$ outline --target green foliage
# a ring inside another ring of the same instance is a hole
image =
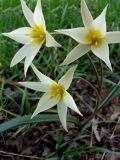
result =
[[[59,121],[59,119],[58,115],[54,114],[44,114],[42,115],[38,115],[31,119],[31,115],[20,117],[17,118],[1,124],[0,127],[0,133],[12,128],[23,125],[28,124],[44,122]],[[68,117],[68,122],[78,123],[76,119],[72,117]]]

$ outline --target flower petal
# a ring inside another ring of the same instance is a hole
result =
[[[59,84],[63,84],[64,85],[66,90],[68,89],[72,81],[73,77],[73,75],[77,67],[77,65],[76,65],[72,67],[67,71],[67,72],[58,82]]]
[[[78,42],[78,43],[87,44],[85,36],[88,31],[88,30],[82,27],[80,28],[81,27],[72,29],[67,29],[55,30],[55,31],[61,34],[63,34],[69,36]]]
[[[120,43],[120,32],[118,31],[114,32],[107,32],[106,35],[107,41],[109,44],[114,43]]]
[[[74,48],[68,55],[65,59],[60,65],[63,66],[61,65],[65,65],[69,64],[73,62],[82,56],[90,50],[90,47],[88,45],[84,45],[80,44]]]
[[[63,101],[61,101],[63,100],[59,101],[58,105],[57,103],[58,114],[62,125],[64,129],[68,132],[67,127],[67,122],[66,124],[67,118],[67,107],[65,106]]]
[[[107,5],[102,12],[93,22],[92,26],[96,29],[102,30],[101,31],[104,36],[106,33],[106,13],[108,5]]]
[[[91,49],[95,55],[99,58],[103,60],[110,69],[112,72],[111,62],[110,64],[109,55],[109,49],[108,44],[104,44],[100,47],[102,48],[94,48],[92,47]]]
[[[41,98],[38,104],[36,109],[33,114],[31,118],[32,118],[41,112],[42,112],[51,108],[57,104],[59,100],[52,98],[51,99],[51,95],[49,93],[45,93]]]
[[[63,99],[65,106],[69,107],[71,109],[77,113],[82,116],[82,115],[78,109],[75,103],[75,102],[70,94],[67,92],[67,94]]]
[[[31,51],[31,43],[29,43],[25,45],[16,53],[11,62],[11,65],[10,66],[12,67],[18,63],[24,58],[28,55],[26,54],[29,54]]]
[[[41,0],[38,0],[37,3],[34,13],[34,20],[36,25],[40,25],[44,26],[44,27],[46,31],[46,27],[44,18],[41,5]]]
[[[30,46],[29,47],[29,52],[27,52],[28,54],[26,56],[24,68],[24,73],[26,77],[26,75],[27,71],[32,62],[36,55],[39,51],[40,47],[41,49],[42,44],[40,45],[33,45],[33,43],[32,45],[33,41]]]
[[[8,37],[20,43],[25,44],[29,43],[31,41],[31,37],[28,35],[31,33],[32,29],[29,27],[22,27],[24,28],[20,28],[8,33],[3,33],[3,35]]]
[[[35,25],[33,17],[33,13],[32,12],[27,6],[24,0],[20,0],[21,2],[22,8],[24,15],[31,27],[34,27]]]
[[[92,22],[93,24],[93,19],[91,14],[85,2],[85,0],[81,0],[81,13],[83,22],[86,28],[92,27],[91,26]]]
[[[27,88],[34,90],[43,92],[47,92],[49,90],[50,86],[51,85],[46,84],[48,85],[44,84],[40,83],[42,82],[18,82],[19,84]]]
[[[45,75],[43,74],[39,71],[37,69],[32,63],[31,66],[34,72],[39,79],[43,84],[50,84],[51,85],[53,83],[57,83]]]
[[[46,46],[49,47],[61,47],[61,45],[49,34],[51,33],[46,32]]]

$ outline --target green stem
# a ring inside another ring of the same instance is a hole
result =
[[[88,124],[91,119],[92,121],[92,119],[95,115],[98,109],[100,102],[100,96],[98,92],[94,86],[89,82],[85,79],[81,77],[78,77],[81,79],[86,82],[90,87],[91,85],[91,88],[95,91],[97,98],[94,111],[88,118],[84,120],[82,124],[80,126],[81,130],[86,124]]]
[[[85,79],[81,77],[75,77],[76,79],[80,79],[87,83],[95,92],[97,97],[99,97],[99,94],[97,90],[90,82]]]
[[[97,97],[96,103],[95,106],[94,111],[88,118],[84,120],[82,124],[80,126],[81,129],[87,124],[90,122],[97,112],[98,109],[100,104],[101,96],[102,92],[103,80],[103,67],[102,62],[99,58],[101,69],[101,77],[99,80],[99,76],[96,68],[89,54],[88,53],[88,58],[90,61],[93,67],[94,71],[96,75],[98,86],[98,92],[96,89],[93,85],[84,79],[84,81],[88,83],[96,93]]]
[[[99,59],[101,70],[101,76],[100,83],[99,92],[101,98],[103,84],[103,65],[101,59]]]
[[[99,76],[95,65],[92,60],[91,56],[88,54],[87,55],[90,62],[93,67],[93,69],[95,73],[97,79],[98,87],[99,89],[100,83]]]

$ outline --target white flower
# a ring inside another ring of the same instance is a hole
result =
[[[27,70],[36,55],[44,42],[46,41],[46,46],[49,47],[60,47],[60,43],[59,45],[46,29],[46,27],[44,17],[42,11],[41,4],[41,0],[38,0],[37,3],[34,13],[34,15],[32,12],[27,6],[25,2],[22,0],[21,1],[22,9],[25,17],[30,25],[30,27],[25,27],[17,29],[9,33],[4,33],[2,34],[20,43],[24,44],[24,45],[16,54],[12,60],[11,65],[11,67],[15,65],[25,58],[24,72],[26,76],[26,74]]]
[[[82,19],[85,26],[85,28],[83,27],[71,29],[69,29],[55,30],[59,33],[67,35],[71,37],[79,43],[68,55],[61,65],[64,65],[69,64],[74,61],[76,60],[85,54],[90,50],[98,57],[104,61],[108,67],[112,70],[111,64],[109,58],[109,49],[108,44],[115,43],[119,43],[120,41],[120,32],[116,31],[117,32],[107,32],[106,29],[106,22],[105,17],[106,15],[107,5],[101,14],[94,20],[93,19],[91,14],[84,0],[81,0],[81,9]]]
[[[63,127],[67,132],[66,120],[67,116],[67,107],[71,108],[71,109],[77,113],[82,116],[82,115],[79,111],[72,97],[67,91],[72,81],[74,72],[77,66],[75,66],[71,67],[61,79],[57,83],[48,77],[44,75],[36,69],[34,65],[32,64],[31,66],[34,72],[37,76],[39,78],[40,82],[18,82],[22,85],[28,88],[38,91],[45,92],[45,93],[41,98],[37,106],[37,107],[32,116],[32,118],[38,114],[39,113],[49,109],[57,104],[57,108],[59,117]]]

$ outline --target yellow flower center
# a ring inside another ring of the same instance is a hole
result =
[[[62,98],[66,96],[66,91],[64,85],[58,84],[53,83],[51,86],[50,90],[49,91],[50,95],[51,93],[51,98],[61,99]]]
[[[101,47],[103,40],[103,36],[100,30],[91,29],[86,35],[86,39],[88,43],[92,46],[97,48]]]
[[[46,33],[44,27],[40,25],[41,26],[36,25],[33,29],[31,33],[31,36],[33,39],[34,44],[38,45],[44,42],[46,38]]]

